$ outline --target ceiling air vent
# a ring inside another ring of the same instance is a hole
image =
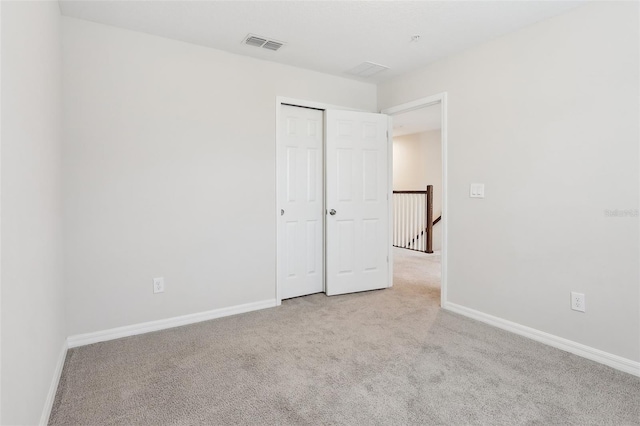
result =
[[[283,43],[277,42],[270,40],[269,40],[262,46],[263,48],[271,50],[276,51],[282,47],[283,45]]]
[[[363,63],[345,72],[353,75],[361,77],[370,77],[374,75],[389,69],[388,67],[378,64],[371,62],[363,62]]]
[[[285,43],[259,36],[249,34],[243,41],[243,43],[251,46],[258,47],[273,51],[276,51],[283,47]]]
[[[253,36],[248,36],[245,41],[246,44],[249,45],[257,47],[261,47],[268,41],[265,39]]]

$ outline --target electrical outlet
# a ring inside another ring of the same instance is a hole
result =
[[[585,294],[581,293],[573,292],[571,292],[571,309],[574,310],[582,312],[586,312],[586,303]]]
[[[162,277],[157,277],[153,279],[153,292],[156,293],[160,293],[164,292],[164,278]]]

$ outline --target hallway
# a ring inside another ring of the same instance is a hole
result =
[[[393,249],[394,269],[394,284],[401,283],[408,286],[425,287],[424,291],[428,296],[428,305],[431,306],[439,307],[441,294],[440,289],[441,281],[441,257],[440,252],[429,254],[417,251],[394,247]]]

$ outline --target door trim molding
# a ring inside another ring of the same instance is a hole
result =
[[[387,185],[388,191],[387,197],[388,207],[388,256],[387,254],[388,280],[389,288],[393,286],[394,262],[392,245],[393,246],[394,221],[393,212],[393,130],[393,120],[391,115],[387,115],[387,141],[388,149],[387,153],[388,169]]]
[[[441,104],[441,131],[442,165],[442,221],[441,275],[441,307],[447,306],[448,302],[447,296],[448,268],[448,182],[448,173],[447,166],[448,162],[447,147],[448,134],[447,127],[447,91],[433,95],[381,110],[381,113],[391,116],[437,104]]]

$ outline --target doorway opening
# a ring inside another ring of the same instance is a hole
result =
[[[446,93],[390,108],[382,112],[392,116],[393,122],[393,229],[394,281],[401,283],[423,286],[435,303],[444,306],[446,299],[446,120]]]

